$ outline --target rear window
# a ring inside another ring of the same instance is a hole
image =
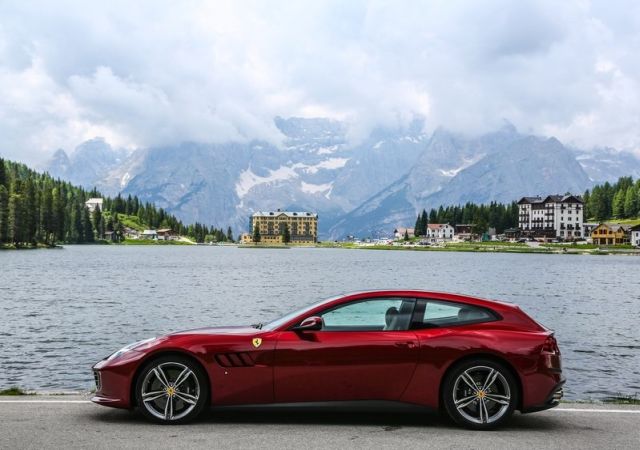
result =
[[[466,304],[436,300],[420,300],[416,306],[416,311],[412,325],[413,329],[430,328],[435,328],[451,326],[487,322],[498,320],[499,316],[494,312],[489,309]]]

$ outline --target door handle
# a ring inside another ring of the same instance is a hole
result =
[[[412,341],[407,341],[403,342],[396,342],[395,345],[397,347],[404,348],[408,348],[410,349],[415,347],[415,343]]]

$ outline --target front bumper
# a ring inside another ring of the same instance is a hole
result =
[[[131,351],[120,357],[110,361],[106,359],[99,362],[92,367],[96,384],[96,393],[90,400],[97,404],[119,408],[129,408],[133,407],[131,396],[131,384],[139,365],[145,354],[141,352]]]

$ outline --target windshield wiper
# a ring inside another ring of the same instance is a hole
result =
[[[258,323],[256,324],[255,324],[250,325],[254,328],[258,329],[262,329],[262,328],[264,324],[262,323]]]

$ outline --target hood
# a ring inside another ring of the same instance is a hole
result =
[[[254,335],[263,331],[250,326],[226,326],[224,327],[206,327],[180,331],[168,334],[167,336],[196,335]]]

